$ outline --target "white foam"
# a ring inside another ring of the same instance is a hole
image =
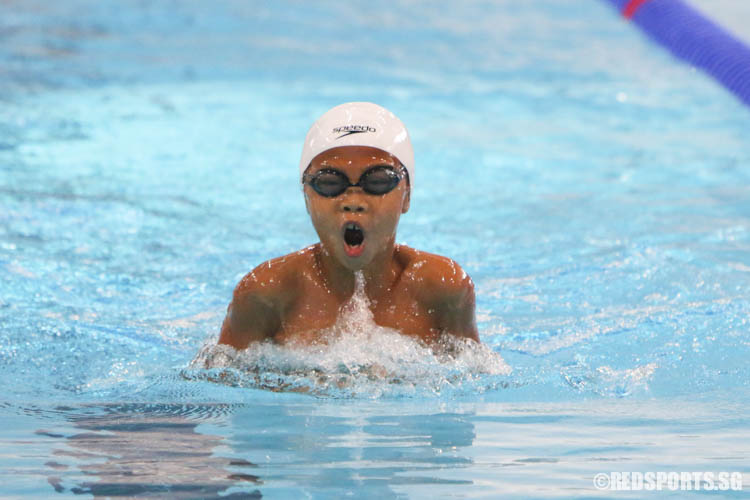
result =
[[[481,392],[498,384],[497,376],[508,375],[511,370],[499,355],[485,345],[468,340],[450,338],[435,350],[395,330],[379,326],[374,321],[369,301],[365,293],[363,276],[358,272],[354,295],[342,308],[336,323],[323,335],[325,342],[309,345],[283,346],[267,342],[255,344],[244,350],[238,351],[229,346],[216,344],[216,338],[208,340],[184,374],[190,378],[204,378],[232,385],[262,388],[278,391],[297,391],[329,396],[353,396],[376,397],[384,395],[400,395],[439,393],[449,390]]]

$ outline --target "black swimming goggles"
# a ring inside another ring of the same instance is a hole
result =
[[[335,197],[341,195],[350,187],[360,187],[366,193],[373,195],[383,195],[395,189],[402,177],[403,167],[398,171],[389,165],[376,165],[365,171],[356,183],[351,183],[347,175],[341,171],[331,168],[324,168],[311,175],[305,174],[302,182],[309,185],[318,194],[325,197]]]

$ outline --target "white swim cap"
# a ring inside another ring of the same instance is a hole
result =
[[[343,146],[368,146],[380,149],[393,155],[402,163],[408,172],[410,185],[413,186],[414,178],[414,155],[408,132],[403,123],[390,111],[378,105],[367,102],[351,102],[336,106],[325,113],[313,124],[307,134],[303,148],[299,168],[301,178],[312,160],[320,153],[333,148]]]

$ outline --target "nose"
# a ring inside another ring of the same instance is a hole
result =
[[[344,212],[352,212],[357,213],[366,212],[368,208],[364,193],[358,188],[350,188],[343,196],[340,203],[340,209]]]
[[[355,200],[348,200],[342,204],[342,208],[344,212],[365,212],[366,208],[364,203],[361,203]]]

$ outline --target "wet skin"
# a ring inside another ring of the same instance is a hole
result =
[[[325,340],[320,332],[333,326],[343,305],[351,298],[355,288],[355,272],[361,271],[365,279],[365,290],[376,323],[416,338],[430,345],[438,345],[440,340],[450,335],[479,341],[475,318],[475,296],[471,278],[451,259],[395,244],[395,234],[400,215],[409,209],[410,188],[404,177],[395,189],[383,195],[366,194],[360,187],[351,187],[337,197],[329,198],[319,195],[308,185],[304,186],[305,204],[321,242],[296,252],[263,263],[244,277],[236,287],[222,327],[219,342],[242,350],[254,342],[269,340],[283,344],[308,344]],[[390,165],[399,172],[400,162],[389,153],[370,147],[348,146],[328,150],[314,158],[307,172],[311,175],[325,167],[343,171],[354,184],[366,170],[376,165]],[[364,231],[364,242],[359,246],[346,245],[344,226],[354,222]]]

